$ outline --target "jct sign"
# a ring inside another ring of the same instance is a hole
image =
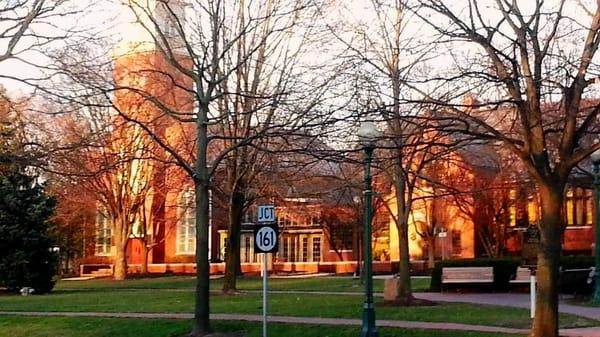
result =
[[[262,205],[257,207],[257,222],[260,223],[271,223],[275,222],[275,207],[272,205]]]

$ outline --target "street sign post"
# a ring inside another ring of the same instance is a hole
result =
[[[540,238],[540,232],[539,227],[535,224],[530,224],[525,230],[523,234],[523,240],[521,252],[522,256],[522,265],[531,270],[530,283],[530,316],[533,320],[535,314],[536,291],[537,293],[536,285],[537,281],[536,279],[537,257],[539,249]]]
[[[267,337],[267,295],[268,273],[268,253],[275,253],[278,249],[278,227],[275,221],[275,207],[272,205],[261,205],[257,207],[257,220],[258,224],[255,228],[254,233],[254,246],[255,252],[263,254],[263,333],[263,337]]]

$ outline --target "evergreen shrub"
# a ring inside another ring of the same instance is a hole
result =
[[[53,242],[49,235],[50,219],[53,214],[55,203],[54,199],[45,194],[43,186],[37,184],[33,178],[19,173],[12,172],[4,175],[0,174],[0,287],[16,293],[23,287],[30,287],[34,289],[34,294],[41,294],[50,292],[54,286],[57,263],[57,255],[53,250]]]

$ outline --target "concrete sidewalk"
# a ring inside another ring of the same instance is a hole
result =
[[[413,294],[416,298],[428,300],[436,302],[451,302],[492,305],[529,309],[530,304],[530,299],[529,294],[517,293],[449,293],[427,292],[418,292]],[[561,300],[559,306],[559,312],[572,314],[591,319],[600,320],[600,307],[583,306],[568,304],[565,300]],[[324,291],[303,291],[271,290],[268,293],[275,294],[297,294],[330,295],[365,296],[360,292],[346,292]],[[258,290],[242,291],[249,293],[262,293],[259,289]],[[374,296],[379,297],[383,297],[383,293],[375,293]]]
[[[436,322],[399,321],[393,320],[377,320],[377,326],[382,327],[416,329],[451,330],[495,333],[516,334],[524,335],[528,333],[529,329],[521,329],[464,324]],[[189,313],[118,313],[96,312],[22,312],[0,311],[0,315],[10,316],[57,317],[91,317],[145,319],[183,319],[188,320],[193,318],[193,314]],[[347,326],[360,326],[362,320],[356,319],[328,318],[308,317],[278,316],[269,316],[269,322],[296,324]],[[570,337],[600,337],[600,328],[579,328],[577,329],[562,329],[560,332],[561,336]],[[262,321],[262,315],[222,314],[211,314],[211,319],[215,320],[238,321],[247,321],[258,322]]]
[[[435,293],[414,293],[415,297],[428,300],[440,302],[454,302],[495,305],[501,306],[523,308],[529,308],[530,304],[530,299],[529,294],[513,293],[473,293],[469,294],[455,293]],[[573,314],[579,316],[597,320],[600,320],[600,307],[593,307],[573,305],[561,300],[559,304],[559,312]],[[597,336],[600,337],[600,332]]]

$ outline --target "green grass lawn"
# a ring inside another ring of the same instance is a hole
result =
[[[23,297],[19,296],[0,296],[0,310],[11,311],[86,311],[109,312],[192,312],[194,302],[193,291],[154,290],[101,289],[99,290],[67,290],[57,291],[49,295]],[[530,327],[529,310],[523,309],[456,303],[441,303],[435,306],[421,307],[396,307],[384,306],[378,298],[376,305],[376,314],[378,319],[442,322],[449,322],[523,328]],[[360,318],[363,296],[347,295],[283,294],[272,294],[269,298],[269,313],[276,315],[345,318]],[[261,314],[261,295],[257,292],[238,295],[225,295],[215,294],[211,296],[211,312],[218,313]],[[561,314],[561,327],[567,327],[600,325],[600,322],[574,316]]]
[[[173,276],[169,277],[162,277],[138,279],[134,279],[123,281],[113,281],[109,279],[99,279],[83,281],[59,281],[55,288],[56,290],[73,289],[187,289],[193,289],[195,285],[195,277],[191,276]],[[269,278],[269,289],[274,290],[305,291],[325,291],[348,292],[362,292],[363,286],[358,279],[350,277],[317,277],[313,278]],[[238,288],[241,290],[257,290],[262,289],[262,279],[257,277],[241,277],[238,282]],[[413,278],[411,282],[413,291],[425,291],[429,290],[430,278]],[[213,279],[211,282],[211,289],[216,290],[221,290],[223,283],[222,279]],[[383,291],[383,287],[384,281],[380,279],[374,279],[374,290],[379,292]]]
[[[596,307],[600,307],[600,302],[599,304],[595,303],[593,303],[592,299],[591,295],[590,297],[581,299],[582,298],[573,299],[567,302],[570,304],[582,306]]]
[[[185,335],[190,329],[190,322],[174,320],[152,320],[101,318],[28,317],[20,317],[0,316],[0,337],[46,337],[50,336],[73,337],[177,337]],[[342,327],[299,325],[277,324],[270,323],[269,328],[269,335],[276,337],[355,337],[358,333],[358,327]],[[506,335],[494,333],[486,333],[451,331],[380,328],[380,337],[402,336],[407,337],[513,337],[520,335]],[[215,321],[212,326],[218,331],[246,331],[249,337],[261,337],[261,323],[247,322],[225,322]]]

